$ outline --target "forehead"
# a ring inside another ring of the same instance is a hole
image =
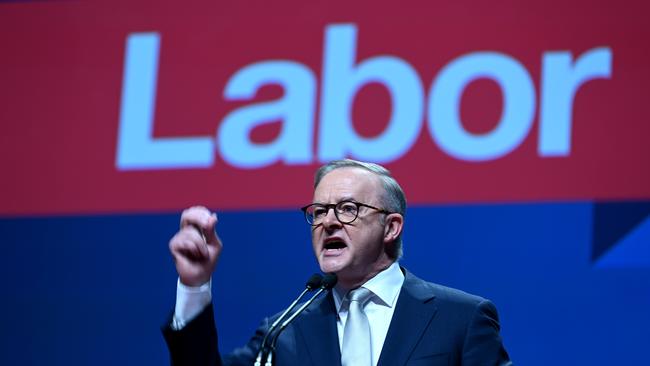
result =
[[[352,199],[369,203],[377,203],[377,198],[382,194],[383,190],[380,179],[377,175],[365,169],[354,167],[337,168],[330,172],[323,177],[314,191],[314,202],[329,203],[335,203],[345,199]]]

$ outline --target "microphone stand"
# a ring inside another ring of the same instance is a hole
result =
[[[319,290],[304,304],[295,312],[288,318],[283,322],[278,330],[273,337],[271,343],[264,366],[273,366],[273,356],[278,338],[281,332],[303,311],[315,301],[315,300],[321,293],[334,287],[337,281],[337,277],[336,274],[326,274],[323,278],[322,283]],[[261,366],[256,362],[255,366]],[[267,333],[270,334],[271,332]]]
[[[266,347],[267,340],[270,334],[274,331],[277,326],[298,303],[304,296],[308,292],[320,286],[322,282],[322,276],[319,274],[315,274],[311,276],[306,285],[306,288],[302,292],[290,305],[271,325],[268,330],[263,339],[258,353],[255,361],[254,366],[262,366],[262,360]]]

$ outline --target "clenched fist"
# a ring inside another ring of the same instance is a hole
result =
[[[183,211],[180,223],[180,229],[172,238],[169,243],[169,247],[174,260],[181,283],[187,286],[199,286],[209,281],[213,272],[223,247],[222,243],[215,231],[215,226],[218,220],[216,214],[201,206],[194,206]]]

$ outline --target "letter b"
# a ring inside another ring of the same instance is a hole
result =
[[[320,137],[318,147],[319,160],[323,162],[344,157],[348,154],[355,158],[380,162],[388,162],[398,158],[408,151],[420,132],[423,110],[423,94],[421,82],[416,72],[407,62],[392,56],[379,56],[368,59],[355,66],[357,28],[353,25],[335,25],[327,28],[326,33],[323,67],[320,120]],[[387,88],[392,98],[392,111],[387,127],[379,136],[372,138],[360,137],[353,128],[351,114],[354,97],[360,88],[368,82],[380,82]]]

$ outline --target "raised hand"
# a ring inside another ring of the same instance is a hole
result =
[[[194,206],[183,211],[180,223],[180,229],[172,238],[168,244],[179,275],[181,283],[187,286],[199,286],[209,281],[219,258],[223,245],[216,232],[215,227],[218,220],[216,215],[203,206]]]

